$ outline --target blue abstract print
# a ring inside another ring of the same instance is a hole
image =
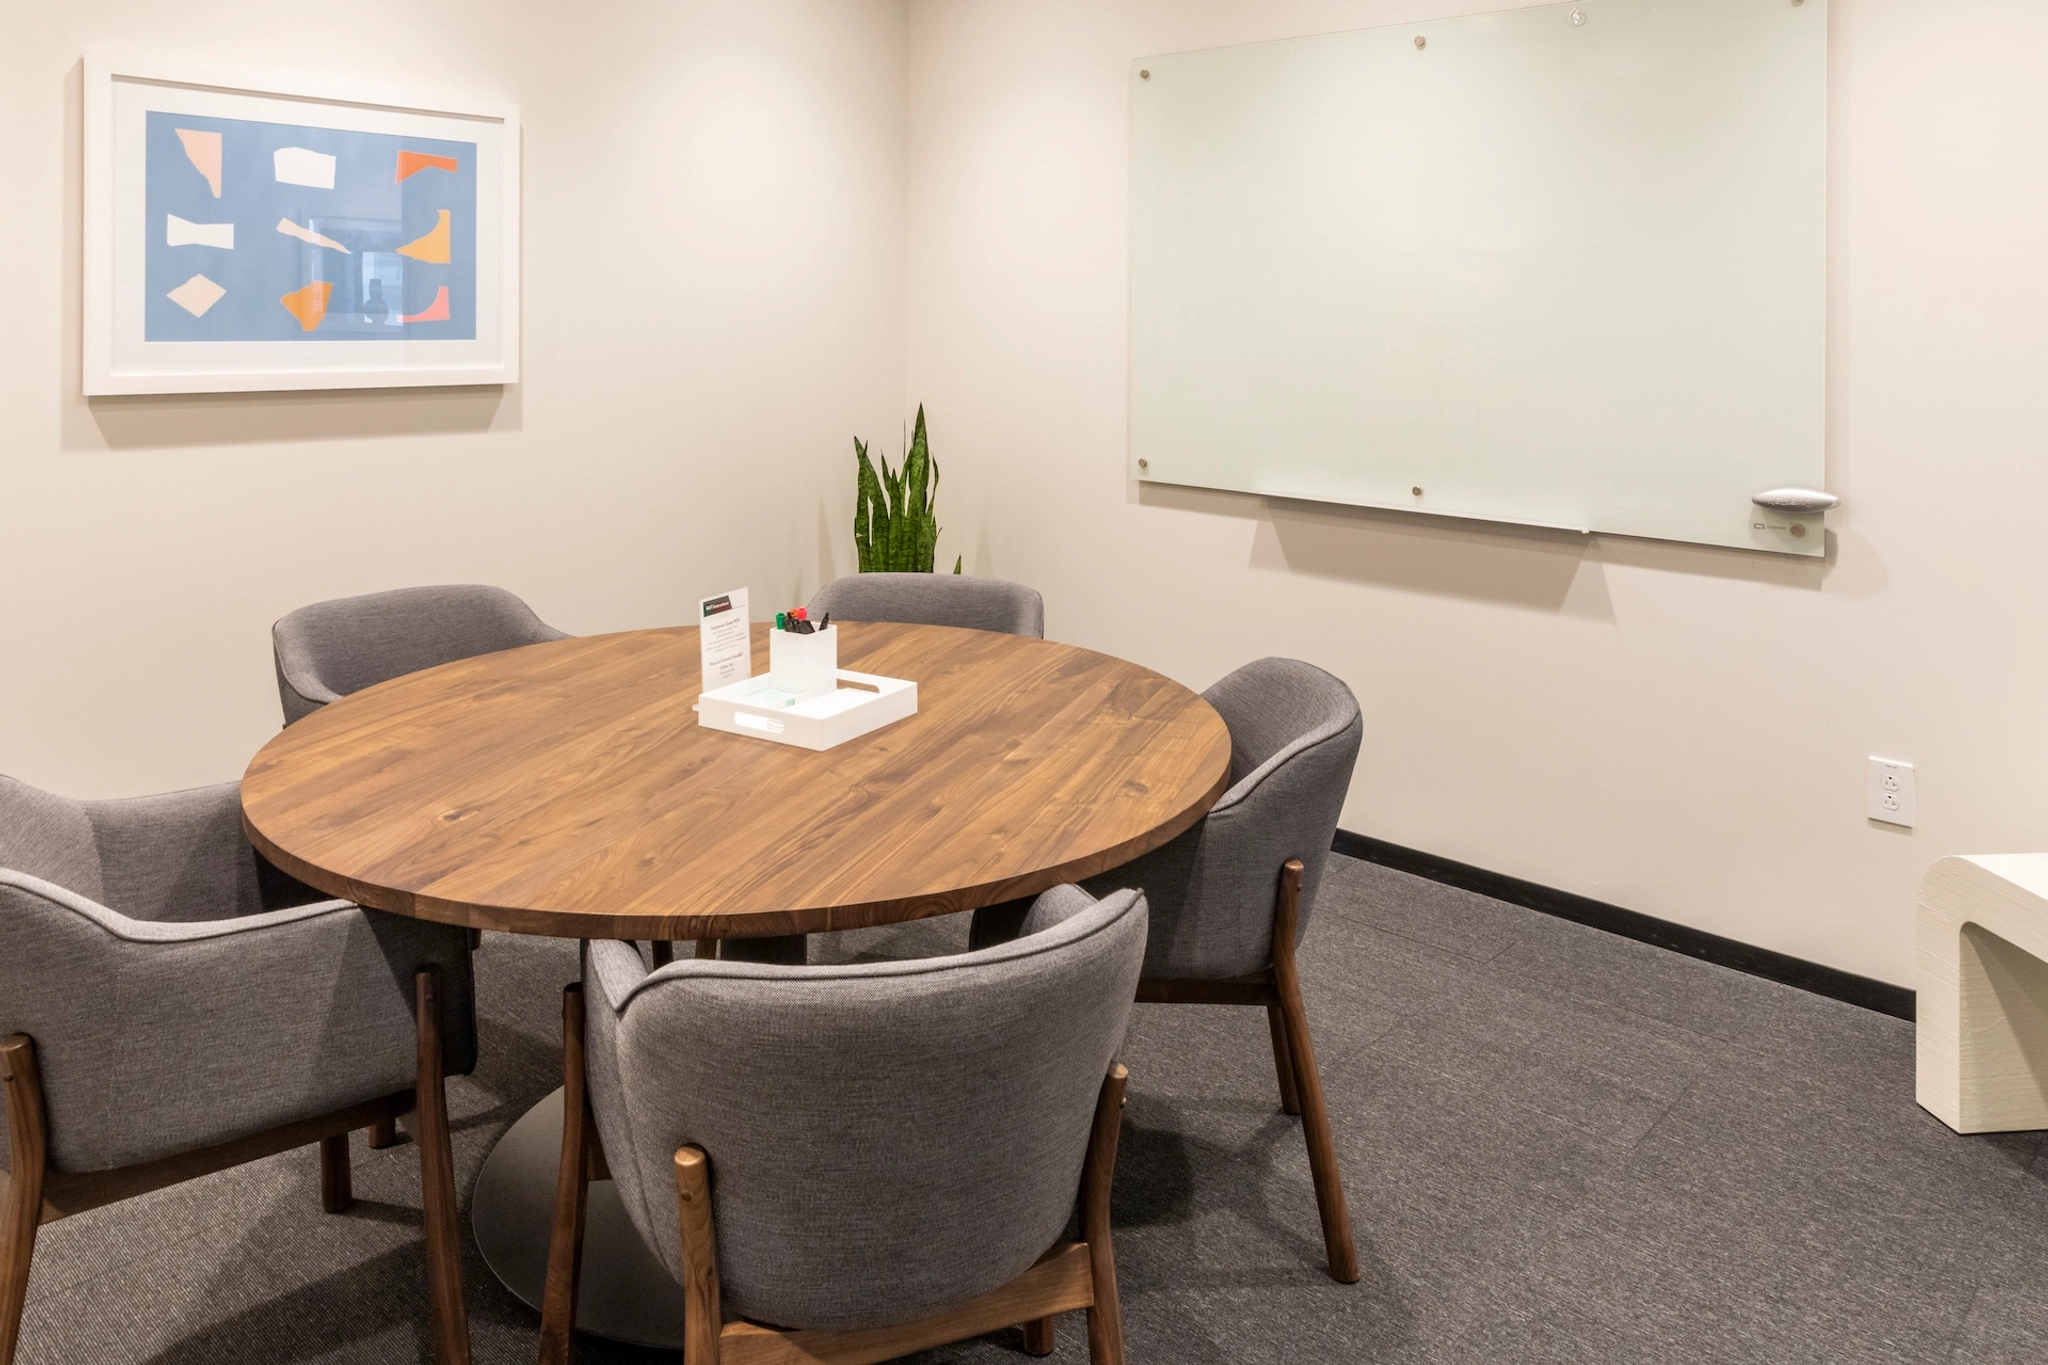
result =
[[[151,111],[147,116],[144,339],[151,342],[413,340],[473,340],[477,335],[477,145],[473,143]]]

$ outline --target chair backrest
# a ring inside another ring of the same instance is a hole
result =
[[[1090,883],[1139,886],[1153,908],[1145,974],[1149,978],[1221,979],[1259,971],[1271,964],[1273,915],[1281,867],[1294,858],[1304,864],[1297,933],[1305,932],[1361,745],[1362,716],[1354,695],[1341,680],[1303,661],[1267,657],[1227,675],[1204,693],[1232,734],[1231,784],[1203,821],[1163,847]]]
[[[258,859],[242,830],[238,782],[145,796],[83,801],[58,796],[0,774],[0,867],[50,883],[127,918],[158,923],[221,919],[325,899],[325,895],[298,882]]]
[[[541,621],[521,599],[504,589],[482,585],[445,585],[408,588],[316,603],[291,612],[273,625],[274,660],[287,725],[328,702],[401,675],[460,659],[567,637]]]
[[[585,987],[590,1094],[607,1159],[630,1217],[671,1270],[681,1275],[673,1153],[688,1143],[709,1153],[721,1285],[733,1314],[789,1328],[860,1328],[900,1322],[964,1301],[1020,1275],[1059,1238],[1074,1210],[1097,1093],[1124,1037],[1143,952],[1147,908],[1137,891],[1118,892],[1098,902],[1070,886],[1042,898],[1026,938],[974,953],[923,960],[827,967],[687,960],[648,975],[633,945],[601,941],[588,946]]]
[[[0,868],[15,870],[63,888],[94,902],[102,902],[105,896],[93,825],[85,803],[56,795],[0,774]]]
[[[822,587],[807,605],[813,618],[825,612],[844,620],[910,623],[959,627],[1044,638],[1043,598],[1035,589],[1002,580],[933,573],[867,573],[840,577]]]

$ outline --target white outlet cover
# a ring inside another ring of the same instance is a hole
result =
[[[1913,764],[1871,756],[1868,761],[1867,800],[1868,819],[1912,829],[1916,822],[1915,770]]]

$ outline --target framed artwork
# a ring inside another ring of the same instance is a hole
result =
[[[518,382],[519,127],[517,106],[461,100],[419,100],[369,88],[278,82],[88,58],[85,71],[83,380],[86,395],[499,384]]]

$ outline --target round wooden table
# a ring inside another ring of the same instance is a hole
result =
[[[265,858],[313,887],[379,910],[487,929],[578,938],[686,940],[774,937],[898,922],[1014,900],[1115,867],[1169,840],[1201,818],[1227,785],[1231,740],[1218,714],[1191,690],[1139,666],[1072,646],[1000,634],[929,626],[842,622],[840,666],[918,683],[919,714],[822,753],[699,727],[693,705],[701,688],[697,629],[682,627],[562,640],[451,663],[389,681],[333,703],[284,730],[255,755],[242,781],[243,827]],[[517,1122],[488,1160],[472,1199],[472,1223],[491,1266],[522,1299],[538,1304],[559,1142],[558,1095]],[[579,1327],[645,1345],[680,1347],[681,1291],[640,1242],[607,1184],[592,1187]],[[768,626],[753,626],[754,672],[766,673]]]

